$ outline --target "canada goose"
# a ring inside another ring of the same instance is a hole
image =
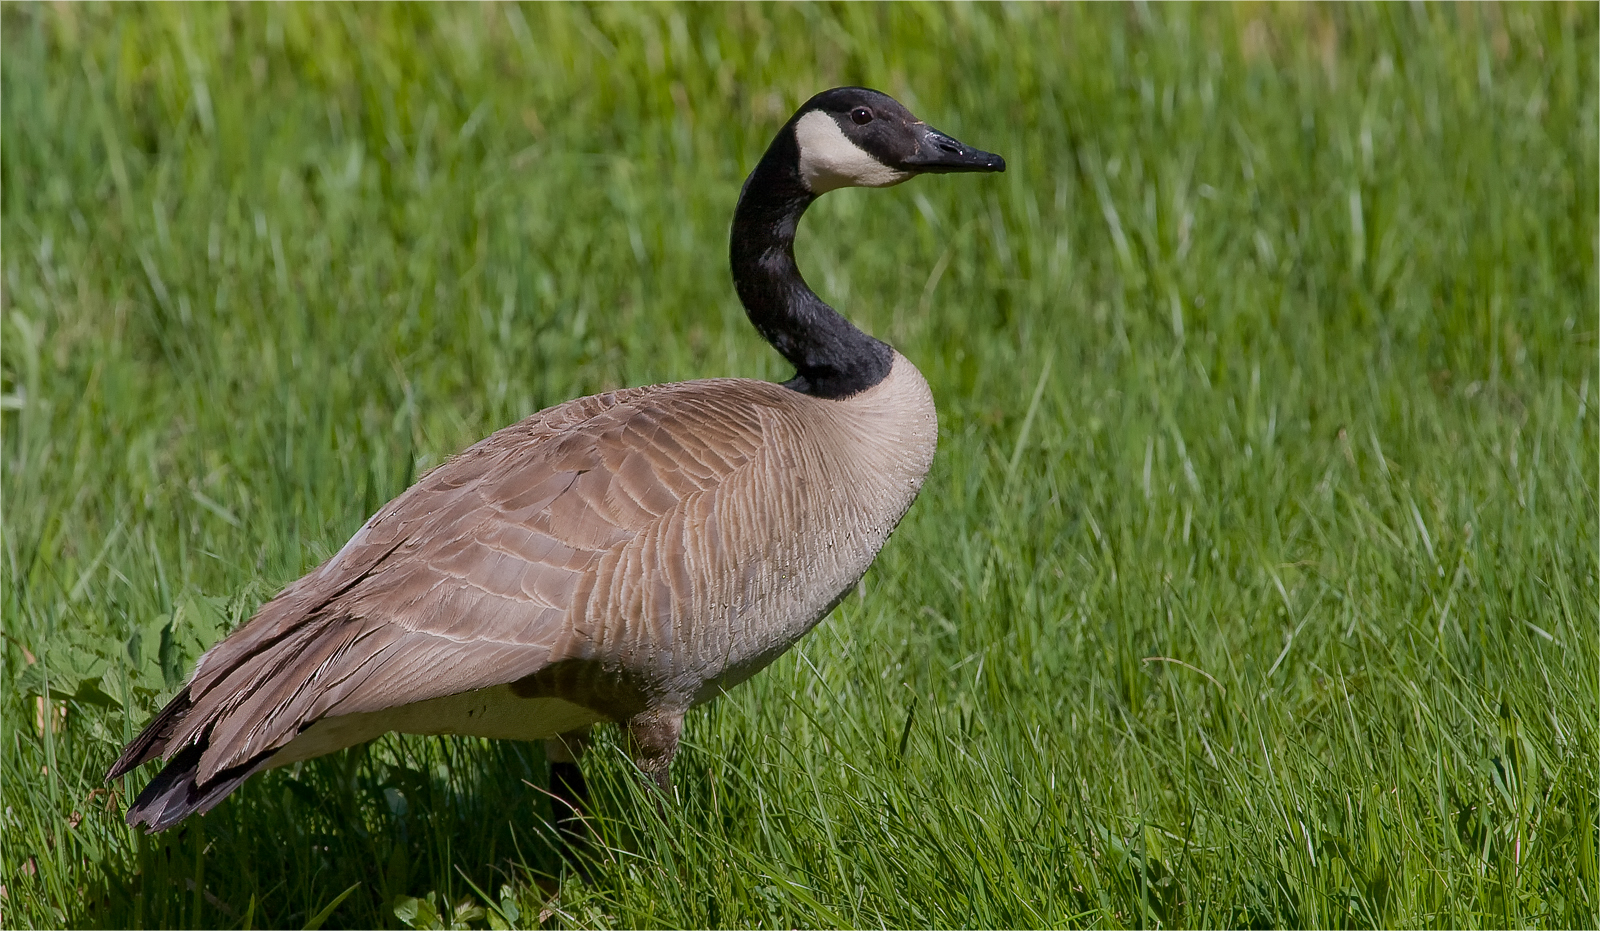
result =
[[[820,194],[845,186],[886,187],[923,173],[1004,171],[1001,157],[972,149],[925,125],[887,94],[844,86],[813,96],[781,129],[743,186],[732,225],[730,255],[736,289],[756,329],[797,368],[785,384],[726,378],[631,388],[568,401],[500,430],[443,464],[377,512],[335,556],[266,603],[250,621],[204,654],[188,684],[124,751],[106,776],[111,780],[160,755],[168,762],[129,808],[127,822],[156,832],[213,807],[255,772],[352,746],[389,731],[550,741],[551,760],[570,763],[571,740],[598,722],[622,723],[639,768],[666,790],[685,711],[755,674],[822,619],[858,581],[920,490],[936,446],[935,403],[919,370],[889,346],[861,332],[810,291],[795,265],[793,244],[800,216]],[[580,780],[573,768],[555,781]]]

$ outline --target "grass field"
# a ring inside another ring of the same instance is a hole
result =
[[[1600,923],[1600,636],[1597,632],[1597,7],[1225,6],[49,6],[7,3],[3,8],[3,219],[3,709],[0,926],[8,927],[594,926],[1588,926]],[[717,375],[787,378],[784,365],[745,322],[726,270],[726,229],[743,176],[799,101],[841,82],[882,87],[942,130],[1008,158],[1009,172],[830,195],[801,229],[800,262],[819,293],[921,366],[941,406],[941,449],[923,495],[854,598],[767,672],[689,719],[674,801],[658,817],[610,735],[584,763],[596,790],[601,860],[551,898],[534,877],[561,869],[548,839],[542,750],[532,745],[397,737],[253,780],[213,814],[147,839],[119,817],[153,766],[104,791],[99,776],[217,637],[341,545],[373,510],[460,447],[547,404],[612,387]]]

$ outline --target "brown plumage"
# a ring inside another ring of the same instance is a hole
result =
[[[108,779],[159,756],[170,760],[129,811],[129,822],[158,830],[213,806],[255,771],[341,749],[389,731],[521,739],[555,738],[607,720],[627,724],[639,765],[664,784],[685,710],[748,678],[818,622],[859,579],[915,497],[931,462],[937,437],[934,404],[926,382],[911,363],[884,347],[886,370],[869,385],[835,397],[762,381],[719,379],[628,389],[566,402],[493,434],[434,470],[372,517],[335,556],[264,605],[252,620],[205,654],[187,686],[120,756]],[[839,372],[880,345],[850,328],[862,340],[821,351]],[[792,264],[791,240],[777,242]]]

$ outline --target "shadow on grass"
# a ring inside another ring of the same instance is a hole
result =
[[[506,884],[561,874],[562,864],[549,823],[546,762],[541,747],[525,742],[387,736],[365,746],[255,777],[211,813],[191,819],[162,834],[136,838],[133,856],[105,862],[69,924],[76,927],[303,927],[351,889],[323,919],[325,927],[399,927],[393,909],[394,897],[437,894],[442,910],[469,897],[478,905]]]

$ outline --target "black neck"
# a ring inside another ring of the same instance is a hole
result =
[[[781,131],[746,182],[733,218],[729,254],[736,288],[753,326],[798,370],[786,387],[823,398],[842,398],[862,391],[886,378],[892,363],[892,349],[862,332],[823,301],[807,285],[794,262],[793,245],[800,217],[815,198],[800,179],[798,150],[792,123]]]

